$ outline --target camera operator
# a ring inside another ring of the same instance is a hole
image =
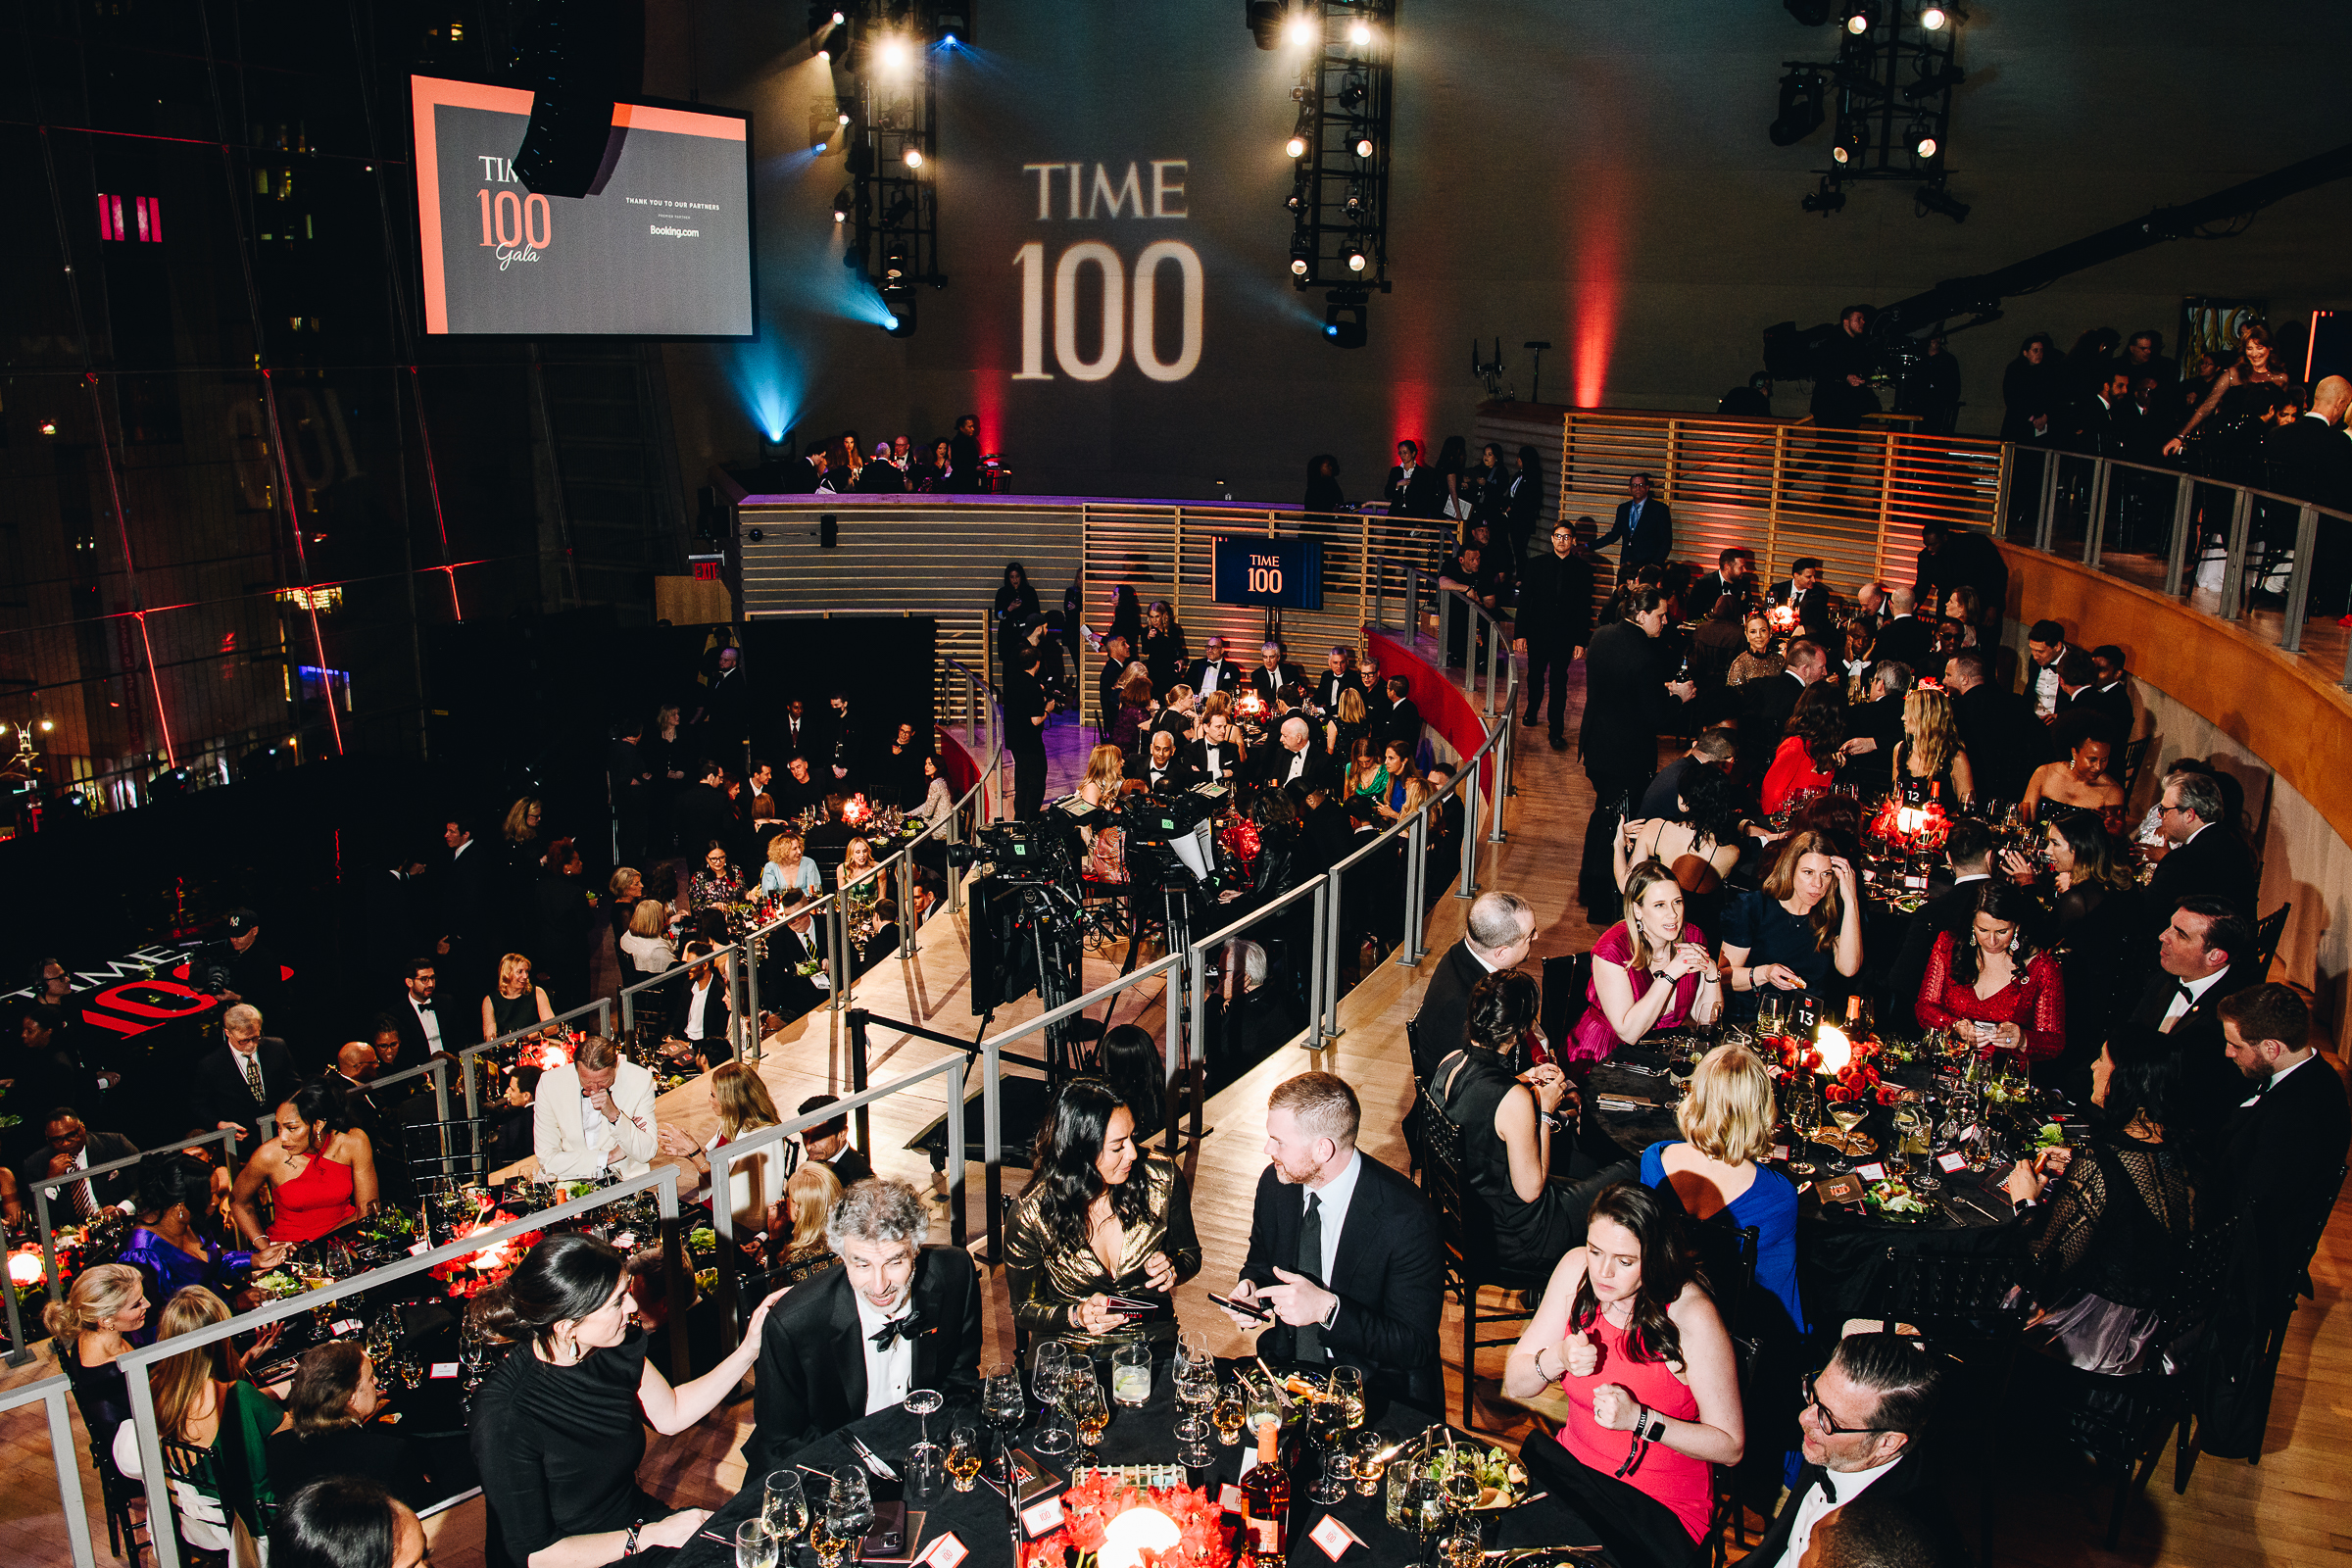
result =
[[[1042,731],[1050,714],[1058,706],[1040,679],[1040,658],[1034,647],[1020,649],[1004,686],[1003,707],[1007,734],[1006,743],[1014,758],[1015,779],[1013,814],[1018,819],[1034,819],[1042,809],[1047,782],[1047,760]]]

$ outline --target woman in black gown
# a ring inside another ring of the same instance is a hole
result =
[[[478,1327],[514,1346],[476,1393],[469,1435],[487,1504],[487,1526],[499,1534],[515,1568],[556,1559],[570,1568],[592,1568],[656,1547],[681,1547],[702,1526],[709,1509],[672,1510],[636,1485],[646,1423],[666,1436],[683,1430],[718,1406],[751,1368],[760,1345],[766,1312],[784,1292],[773,1293],[754,1310],[738,1348],[705,1375],[673,1389],[647,1356],[648,1338],[630,1320],[626,1257],[611,1244],[585,1233],[564,1233],[542,1240],[505,1283],[476,1298],[471,1309]]]

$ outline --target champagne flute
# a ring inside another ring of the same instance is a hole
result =
[[[1816,1173],[1816,1164],[1807,1156],[1821,1130],[1822,1105],[1818,1084],[1801,1078],[1792,1085],[1789,1101],[1789,1123],[1791,1131],[1801,1142],[1788,1167],[1796,1175],[1809,1177]]]

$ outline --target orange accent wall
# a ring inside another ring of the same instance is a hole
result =
[[[2113,643],[2126,651],[2128,664],[2237,741],[2303,796],[2345,840],[2352,843],[2352,694],[2246,628],[2189,609],[2156,592],[2041,554],[2002,544],[2010,567],[2014,613],[2022,624],[2040,618],[2058,619],[2086,644]]]

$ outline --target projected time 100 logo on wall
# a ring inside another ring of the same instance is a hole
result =
[[[1060,243],[1036,238],[1020,245],[1011,257],[1019,287],[1019,368],[1011,380],[1102,382],[1128,367],[1154,382],[1182,382],[1199,367],[1203,347],[1205,273],[1199,252],[1184,240],[1148,238],[1148,228],[1131,247],[1092,238]],[[1022,170],[1035,183],[1038,223],[1088,222],[1132,219],[1148,225],[1187,219],[1186,159],[1128,163],[1122,174],[1106,164],[1025,163]]]

